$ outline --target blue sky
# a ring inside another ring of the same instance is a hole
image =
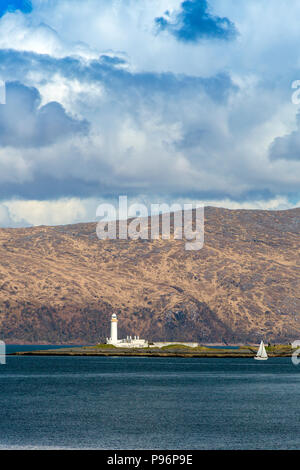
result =
[[[156,17],[155,20],[158,32],[163,31],[167,31],[174,35],[177,40],[185,42],[198,42],[202,39],[206,38],[210,39],[229,40],[234,39],[238,33],[234,23],[228,18],[215,15],[210,10],[210,6],[206,0],[197,1],[193,0],[184,0],[171,14],[168,9],[164,14],[164,16]]]
[[[0,104],[0,226],[10,226],[69,223],[95,219],[96,206],[103,201],[116,201],[117,195],[128,195],[132,201],[149,203],[166,202],[198,202],[232,208],[278,209],[300,207],[300,109],[292,100],[292,82],[300,79],[299,32],[300,5],[297,0],[276,0],[276,9],[266,0],[217,0],[31,0],[2,0],[0,8],[0,79],[6,83],[6,104]]]
[[[32,10],[32,4],[30,0],[1,0],[0,9],[0,16],[3,16],[5,13],[10,12],[20,11],[23,13],[30,13]]]

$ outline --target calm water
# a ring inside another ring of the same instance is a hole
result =
[[[74,346],[72,345],[45,345],[6,345],[6,352],[7,354],[11,354],[16,352],[25,351],[43,350],[52,349],[57,349],[69,347]]]
[[[0,448],[85,448],[130,449],[291,449],[300,448],[300,367],[293,366],[289,358],[277,358],[262,362],[249,359],[116,358],[86,357],[12,357],[7,357],[7,365],[0,365]]]

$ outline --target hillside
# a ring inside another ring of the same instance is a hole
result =
[[[285,342],[300,339],[300,209],[285,211],[252,211],[205,208],[205,247],[198,251],[184,251],[184,241],[165,240],[149,241],[99,241],[95,233],[96,223],[49,227],[39,227],[19,229],[0,229],[0,338],[9,343],[94,343],[108,335],[111,312],[119,314],[119,330],[121,335],[134,334],[153,340],[191,340],[206,343],[236,343],[257,342],[263,337],[266,341]]]

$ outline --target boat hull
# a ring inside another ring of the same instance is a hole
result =
[[[268,359],[269,358],[255,357],[254,358],[255,360],[259,360],[263,361]]]

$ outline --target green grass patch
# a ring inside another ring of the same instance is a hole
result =
[[[116,349],[116,346],[108,344],[104,343],[106,344],[97,344],[96,346],[92,346],[95,348],[100,349]]]
[[[269,345],[271,346],[266,346],[266,350],[270,352],[282,352],[291,351],[291,345]]]

